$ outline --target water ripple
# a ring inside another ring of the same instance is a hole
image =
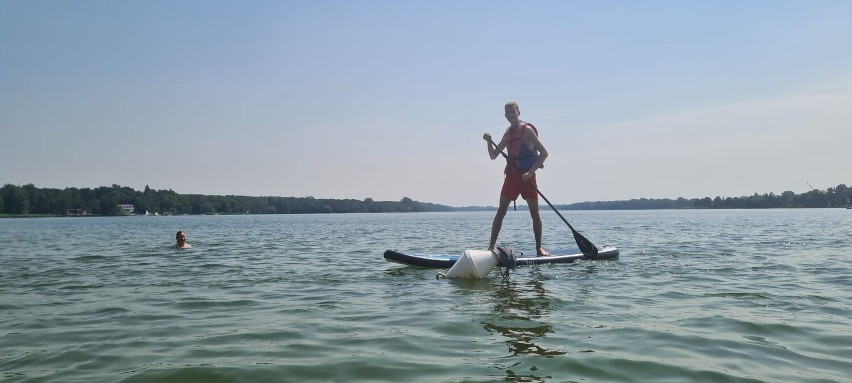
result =
[[[850,238],[848,211],[827,210],[570,212],[569,220],[594,242],[613,243],[623,251],[619,260],[519,267],[508,282],[498,277],[476,281],[435,280],[435,271],[387,263],[380,257],[385,248],[446,254],[485,246],[489,232],[492,213],[369,214],[300,216],[235,216],[19,219],[0,221],[0,379],[11,382],[249,382],[320,381],[563,382],[844,382],[852,370],[852,305],[849,258]],[[529,217],[525,212],[509,212],[500,243],[519,249],[530,248]],[[551,249],[572,244],[571,234],[553,213],[544,213],[545,239]],[[169,248],[175,230],[186,230],[194,247],[186,252]],[[33,237],[45,246],[29,247]]]

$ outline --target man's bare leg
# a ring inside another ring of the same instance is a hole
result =
[[[507,212],[509,205],[511,201],[508,197],[501,195],[498,210],[493,220],[490,240],[488,249],[492,251],[495,247],[498,236],[501,229],[503,220]]]
[[[539,207],[537,199],[528,199],[527,202],[533,223],[533,229],[535,238],[537,255],[542,256],[548,256],[551,254],[542,248],[542,223],[540,215]]]

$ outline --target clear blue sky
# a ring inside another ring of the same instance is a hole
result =
[[[61,188],[119,185],[189,193],[397,200],[404,198],[453,205],[497,205],[503,162],[489,160],[482,134],[500,135],[506,126],[502,108],[510,99],[520,103],[522,118],[535,124],[550,155],[539,177],[539,187],[553,203],[640,198],[729,197],[790,190],[799,193],[809,190],[806,181],[820,190],[852,181],[852,1],[357,1],[78,1],[4,0],[0,2],[0,182]]]

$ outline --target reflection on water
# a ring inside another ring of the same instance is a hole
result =
[[[534,340],[553,332],[553,325],[544,321],[550,312],[550,299],[540,280],[533,279],[521,284],[515,281],[508,281],[494,291],[494,305],[492,310],[495,315],[492,319],[483,322],[483,327],[492,334],[496,332],[507,338],[506,343],[512,356],[531,354],[542,356],[564,355],[566,352],[546,349],[535,344]]]
[[[507,358],[522,356],[538,356],[549,357],[565,355],[566,351],[548,349],[537,344],[537,340],[544,338],[548,333],[553,333],[553,326],[546,321],[551,311],[551,300],[540,279],[534,278],[521,283],[514,280],[502,281],[493,289],[493,300],[492,315],[482,322],[483,328],[491,334],[499,334],[504,337],[510,353]],[[544,378],[533,375],[520,375],[511,368],[520,366],[520,362],[506,367],[506,381],[542,381]],[[531,372],[538,369],[534,366],[530,366]]]

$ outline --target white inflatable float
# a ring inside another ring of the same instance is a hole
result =
[[[442,278],[455,279],[459,278],[470,279],[481,279],[487,277],[490,272],[497,266],[500,261],[498,255],[489,250],[465,250],[463,254],[446,273],[439,273],[435,278]]]

